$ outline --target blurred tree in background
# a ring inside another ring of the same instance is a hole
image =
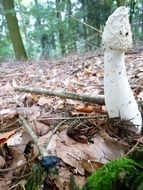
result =
[[[24,59],[22,60],[26,60],[28,59],[27,56],[23,43],[20,32],[18,24],[18,18],[17,20],[14,4],[14,0],[2,0],[2,3],[6,19],[8,28],[9,30],[10,37],[13,47],[16,59],[19,60]]]
[[[106,21],[108,17],[118,6],[125,5],[130,8],[130,20],[132,27],[134,42],[136,47],[142,46],[143,34],[143,0],[92,0],[88,1],[82,0],[39,0],[29,1],[29,5],[25,4],[25,0],[0,0],[0,61],[5,59],[14,58],[14,53],[16,59],[23,57],[27,58],[27,54],[30,60],[32,58],[37,59],[44,58],[42,59],[50,58],[65,54],[74,52],[83,53],[87,51],[94,51],[100,47],[101,41],[101,35]],[[6,12],[6,7],[4,2],[8,2],[13,2],[14,9],[12,6],[10,11]],[[16,20],[17,18],[17,25],[11,23],[14,21],[10,20],[15,16]],[[16,32],[12,36],[11,25],[13,28]],[[18,55],[21,50],[22,54]]]

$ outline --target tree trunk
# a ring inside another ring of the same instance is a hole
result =
[[[48,58],[50,53],[49,54],[48,45],[48,35],[45,33],[41,32],[39,36],[41,51],[40,59],[41,58],[47,59]],[[42,32],[41,28],[42,30],[41,17],[38,15],[39,16],[35,15],[36,20],[35,24],[35,28],[37,28],[41,30]],[[35,7],[37,10],[38,13],[39,11],[39,4],[38,0],[34,0],[35,6]]]
[[[65,54],[66,53],[65,44],[64,33],[64,29],[62,25],[62,21],[61,12],[58,12],[57,10],[58,25],[59,35],[59,37],[61,49],[62,54]],[[60,1],[61,0],[56,0],[56,7],[58,11],[58,9],[59,5]]]
[[[77,33],[77,30],[76,32],[77,25],[75,25],[75,24],[71,17],[70,16],[71,14],[72,16],[72,7],[71,0],[66,0],[67,4],[67,12],[69,16],[68,18],[68,27],[69,31],[67,32],[69,32],[68,45],[68,52],[76,51],[77,50],[77,46],[76,42],[77,40],[77,35],[76,37]]]
[[[82,28],[83,26],[83,37],[85,41],[85,49],[88,50],[87,36],[87,26],[83,25]],[[83,21],[86,23],[87,22],[86,17],[87,12],[86,11],[86,6],[84,1],[80,0],[81,6],[82,4],[83,17]]]
[[[10,36],[14,51],[16,60],[26,60],[28,59],[24,46],[21,36],[18,24],[18,19],[17,21],[16,13],[14,7],[14,1],[12,0],[2,0],[2,4],[5,12],[5,16],[7,21],[7,25],[9,30]]]
[[[120,6],[124,6],[125,4],[125,0],[116,0],[118,8]]]

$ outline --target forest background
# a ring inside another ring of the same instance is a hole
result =
[[[101,45],[101,39],[103,28],[108,17],[118,6],[125,5],[130,8],[130,21],[132,28],[134,43],[134,47],[142,47],[143,35],[143,0],[89,0],[40,0],[27,1],[23,0],[0,0],[0,61],[18,59],[16,60],[26,59],[47,59],[71,53],[84,53],[88,51],[96,51]]]

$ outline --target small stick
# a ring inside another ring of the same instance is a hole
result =
[[[42,157],[49,155],[48,154],[46,150],[47,147],[50,142],[51,139],[55,133],[58,129],[66,120],[61,121],[54,129],[52,132],[52,134],[48,137],[47,142],[44,146],[45,147],[42,147],[38,146],[38,139],[31,127],[30,127],[26,121],[23,116],[20,115],[19,117],[20,121],[22,124],[25,129],[26,127],[26,131],[27,130],[29,134],[32,138],[36,145],[38,149],[40,154],[41,154]]]
[[[137,142],[125,155],[126,156],[127,156],[133,152],[138,145],[142,142],[143,138],[143,136],[139,138]]]
[[[56,96],[62,98],[71,99],[80,101],[84,101],[89,103],[93,103],[101,105],[105,105],[104,95],[100,95],[94,96],[86,94],[82,94],[74,93],[69,92],[58,89],[59,90],[47,88],[36,87],[30,86],[18,86],[15,80],[14,79],[12,84],[15,90],[15,91],[26,92],[38,94],[43,94],[49,96]],[[137,101],[137,102],[139,106],[139,107],[143,108],[143,101],[139,101],[141,100]]]
[[[47,150],[47,147],[50,142],[50,141],[55,133],[59,128],[66,120],[61,121],[53,130],[52,133],[49,137],[46,144],[45,145],[45,146]]]
[[[26,121],[23,116],[20,115],[19,118],[20,122],[21,122],[23,127],[26,128],[27,131],[32,138],[38,149],[40,154],[42,155],[40,156],[47,156],[44,154],[46,154],[45,150],[44,150],[40,147],[38,145],[38,139],[31,127],[30,127]]]
[[[86,94],[82,94],[82,95],[77,93],[73,93],[65,91],[59,89],[55,90],[57,89],[43,88],[39,87],[25,86],[18,86],[15,80],[14,79],[12,84],[14,88],[16,91],[27,92],[39,94],[43,94],[49,96],[55,96],[63,98],[76,100],[89,102],[92,103],[97,103],[101,105],[105,104],[104,101],[104,97],[103,95],[93,96]]]

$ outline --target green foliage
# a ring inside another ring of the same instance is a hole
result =
[[[86,184],[83,188],[83,190],[103,190],[101,189],[108,190],[130,190],[130,189],[134,190],[138,190],[142,187],[143,183],[142,184],[143,177],[143,173],[142,175],[143,169],[143,167],[131,159],[127,158],[123,158],[116,160],[112,161],[105,165],[100,169],[99,169],[89,177]],[[132,189],[133,186],[137,188]]]
[[[11,41],[7,38],[2,38],[1,42],[0,43],[0,62],[5,61],[3,60],[10,59],[12,56],[13,58],[13,52],[10,42]]]
[[[32,176],[31,174],[26,184],[25,189],[28,190],[39,190],[41,186],[42,185],[46,175],[46,173],[43,167],[39,164],[34,164],[32,167]]]

